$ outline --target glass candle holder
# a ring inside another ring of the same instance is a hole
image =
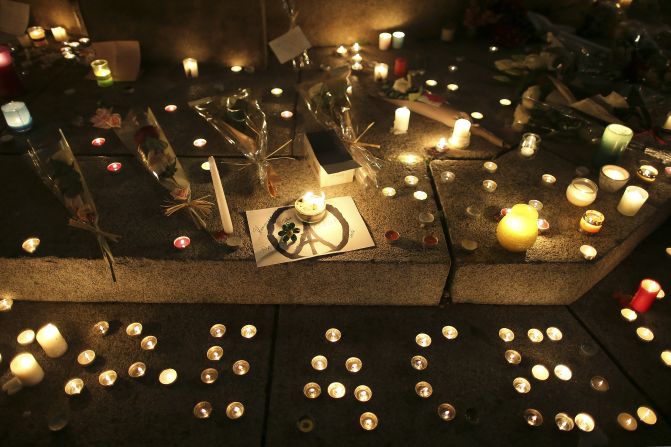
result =
[[[528,380],[522,377],[518,377],[513,380],[513,386],[516,391],[521,394],[525,394],[529,392],[531,389],[531,385]]]
[[[257,332],[257,328],[253,325],[249,324],[245,325],[241,328],[241,334],[243,338],[251,339],[255,336]]]
[[[598,186],[591,180],[584,178],[575,178],[567,188],[566,195],[567,200],[573,205],[581,207],[587,206],[593,203],[597,196]]]
[[[143,328],[142,324],[137,322],[136,322],[129,324],[126,328],[126,332],[128,336],[135,337],[141,335]]]
[[[163,385],[171,385],[176,381],[178,376],[177,371],[171,368],[169,368],[161,371],[159,375],[159,382]]]
[[[637,171],[637,175],[639,179],[647,183],[653,183],[656,179],[659,173],[659,171],[654,167],[650,165],[641,165]]]
[[[326,211],[325,194],[322,192],[319,196],[311,192],[307,192],[300,198],[296,201],[294,205],[296,217],[303,222],[308,223],[316,223],[321,221],[326,215]]]
[[[590,379],[590,387],[596,391],[603,392],[605,392],[609,390],[609,384],[607,380],[603,377],[601,376],[595,376]]]
[[[77,363],[83,366],[88,366],[93,363],[96,357],[96,355],[94,351],[89,349],[89,350],[82,351],[77,357]]]
[[[141,349],[146,350],[153,350],[156,348],[157,344],[157,338],[154,336],[147,336],[142,339],[140,343]]]
[[[442,329],[442,333],[445,338],[449,340],[452,340],[457,338],[458,334],[458,330],[453,326],[444,326]]]
[[[563,381],[567,381],[571,379],[572,377],[572,373],[571,369],[567,366],[562,364],[558,364],[554,369],[554,373],[557,378]]]
[[[93,325],[93,329],[94,333],[98,334],[103,336],[106,335],[109,329],[109,323],[106,321],[99,321]]]
[[[525,133],[522,137],[519,147],[520,155],[525,158],[530,158],[534,157],[539,149],[541,140],[540,136],[534,133]]]
[[[650,408],[646,406],[641,406],[637,408],[637,415],[640,420],[644,423],[648,425],[654,425],[657,421],[657,417],[655,412]]]
[[[437,411],[438,415],[441,419],[445,421],[449,421],[453,420],[456,416],[456,411],[455,407],[448,403],[442,403],[438,406]]]
[[[345,386],[341,383],[337,382],[330,383],[327,390],[330,397],[337,399],[344,397],[346,390]]]
[[[57,42],[62,42],[67,41],[69,37],[65,28],[61,26],[51,27],[51,31],[54,38]]]
[[[617,207],[618,212],[623,215],[630,217],[636,215],[640,209],[647,200],[649,196],[648,192],[642,188],[635,186],[628,186],[625,190],[621,199]]]
[[[90,63],[94,75],[96,79],[98,86],[103,87],[109,87],[114,83],[111,71],[109,67],[108,61],[103,59],[97,59]]]
[[[0,109],[9,128],[10,129],[16,132],[28,132],[32,127],[33,121],[31,116],[25,103],[18,101],[12,101],[1,106]]]
[[[513,331],[507,328],[501,328],[498,333],[499,337],[505,342],[510,342],[514,340],[515,336]]]
[[[625,169],[616,165],[609,164],[604,166],[600,169],[599,182],[599,188],[607,192],[616,192],[626,185],[629,180],[630,176],[629,172]]]
[[[538,364],[533,366],[531,371],[534,378],[538,380],[543,381],[547,380],[549,377],[549,372],[547,368],[543,365]]]
[[[546,329],[546,333],[548,337],[551,341],[559,341],[563,338],[563,334],[561,330],[559,328],[553,327],[549,327]]]
[[[77,395],[81,394],[84,388],[84,383],[82,379],[78,378],[74,378],[69,380],[65,385],[64,390],[66,394],[70,396]]]
[[[605,128],[601,141],[600,146],[595,155],[594,160],[595,165],[602,166],[617,161],[623,151],[628,145],[633,137],[633,130],[627,127],[619,124],[610,124]]]
[[[594,210],[589,210],[584,213],[581,219],[579,225],[580,231],[586,234],[596,234],[600,232],[602,228],[603,224],[605,220],[605,216],[601,212]]]
[[[526,409],[523,414],[523,416],[528,425],[535,427],[542,425],[543,421],[543,417],[539,410],[533,409]]]
[[[398,49],[402,48],[404,42],[405,34],[405,33],[401,31],[397,31],[392,33],[392,45],[393,49]]]
[[[128,370],[128,375],[132,378],[139,378],[144,376],[147,368],[144,362],[136,362],[132,364],[131,364]]]
[[[331,328],[327,330],[325,334],[325,338],[330,342],[336,342],[340,340],[341,338],[341,331],[336,328]]]
[[[44,46],[48,44],[46,38],[46,34],[44,28],[39,26],[28,27],[27,32],[31,40],[36,47]]]
[[[318,397],[321,393],[321,387],[316,383],[314,382],[310,382],[305,385],[303,389],[303,393],[306,397],[310,399],[314,399]]]

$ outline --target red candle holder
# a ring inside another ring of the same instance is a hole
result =
[[[113,174],[117,174],[122,168],[122,163],[120,162],[112,162],[107,165],[107,171]]]
[[[0,97],[14,97],[19,95],[23,92],[23,88],[14,68],[13,61],[10,48],[4,45],[0,45]]]
[[[628,306],[640,313],[647,312],[654,302],[661,288],[660,284],[656,281],[651,279],[643,279],[641,282],[637,291],[630,302]]]
[[[439,239],[434,235],[428,235],[423,238],[423,245],[428,248],[432,248],[438,245]]]
[[[407,60],[404,58],[400,57],[395,59],[394,64],[394,72],[395,76],[399,77],[403,77],[406,76],[407,72]]]
[[[169,104],[164,107],[164,110],[169,113],[175,112],[177,110],[177,106],[173,104]]]
[[[180,250],[182,250],[186,248],[190,245],[190,238],[187,236],[180,236],[175,239],[173,243],[174,247]]]
[[[385,232],[384,236],[387,241],[391,243],[393,243],[399,240],[400,238],[400,233],[395,230],[389,230]]]
[[[104,145],[106,141],[106,139],[102,137],[97,137],[99,138],[94,138],[91,142],[92,146],[96,147],[100,147]]]

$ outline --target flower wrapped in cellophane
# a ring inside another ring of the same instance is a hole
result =
[[[369,148],[379,148],[379,145],[360,142],[363,135],[372,127],[373,123],[369,124],[362,132],[358,133],[354,125],[351,102],[348,94],[350,67],[346,65],[334,69],[322,76],[314,80],[304,82],[299,85],[299,91],[308,109],[319,123],[326,127],[335,131],[348,149],[353,159],[358,163],[365,182],[369,182],[377,188],[377,173],[382,167],[381,160],[371,152]]]
[[[268,137],[266,117],[259,104],[252,96],[250,89],[240,89],[229,95],[220,95],[203,98],[189,102],[190,106],[223,136],[227,142],[236,147],[244,157],[250,161],[243,163],[232,163],[244,167],[252,165],[256,167],[259,180],[273,198],[277,196],[277,190],[275,184],[278,176],[270,164],[271,160],[290,157],[273,157],[273,155],[287,145],[290,141],[284,144],[268,155]]]
[[[37,149],[30,140],[28,152],[35,170],[45,184],[64,205],[71,216],[68,223],[71,227],[91,232],[95,235],[103,256],[110,268],[113,281],[117,281],[114,269],[114,259],[107,240],[117,242],[120,236],[101,230],[99,226],[99,216],[93,199],[69,144],[61,130],[59,130],[59,138],[57,142]]]
[[[126,147],[134,153],[140,162],[159,182],[170,194],[173,200],[164,206],[166,215],[169,216],[183,209],[187,209],[196,226],[200,229],[206,229],[205,219],[211,212],[214,204],[205,200],[207,196],[192,200],[192,192],[189,180],[174,151],[157,121],[151,109],[145,110],[131,110],[119,128],[115,129],[116,134]]]

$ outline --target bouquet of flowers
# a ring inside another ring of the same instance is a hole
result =
[[[352,108],[348,93],[350,69],[348,64],[334,69],[322,76],[314,80],[304,82],[299,85],[299,91],[309,110],[320,124],[335,131],[349,150],[352,157],[360,166],[365,178],[378,188],[377,173],[381,168],[381,160],[371,152],[369,148],[380,148],[377,144],[364,143],[360,141],[364,134],[372,127],[373,123],[369,124],[360,134],[356,131],[352,114]]]
[[[229,95],[212,96],[189,102],[190,106],[222,135],[229,143],[237,148],[249,161],[245,163],[233,163],[244,168],[254,165],[257,169],[258,178],[261,184],[265,186],[271,197],[277,197],[277,190],[275,184],[278,176],[270,164],[272,160],[292,157],[272,157],[292,140],[287,142],[271,153],[267,155],[268,139],[266,117],[258,102],[251,97],[251,91],[247,89],[240,89]]]
[[[188,210],[196,226],[200,229],[206,229],[205,218],[212,212],[213,204],[206,200],[207,196],[192,200],[192,193],[189,180],[174,151],[150,108],[146,110],[131,110],[119,128],[115,128],[115,132],[124,145],[135,154],[140,162],[159,182],[170,194],[173,201],[164,206],[166,215],[169,216],[183,209]]]
[[[91,232],[95,235],[104,258],[110,267],[112,278],[116,283],[116,277],[114,269],[114,259],[107,240],[117,242],[120,236],[101,230],[99,226],[99,217],[92,197],[69,144],[61,130],[59,130],[59,140],[55,147],[48,147],[40,150],[36,149],[30,140],[28,152],[35,170],[45,184],[64,205],[71,216],[68,223],[71,227]]]

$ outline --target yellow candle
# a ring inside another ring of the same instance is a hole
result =
[[[36,339],[47,355],[52,358],[57,358],[62,356],[67,351],[68,347],[67,343],[56,326],[50,323],[43,327],[37,332]]]
[[[44,371],[33,356],[31,353],[20,353],[10,362],[10,369],[13,375],[19,379],[23,385],[31,386],[39,384],[44,379]]]
[[[513,252],[523,252],[532,247],[536,240],[538,235],[538,226],[537,228],[538,213],[534,208],[526,204],[516,204],[512,208],[501,220],[497,226],[496,235],[499,242],[506,250]]]
[[[580,229],[585,233],[591,234],[595,234],[601,231],[602,226],[605,219],[604,215],[598,211],[594,210],[588,210],[583,216],[580,221]]]

